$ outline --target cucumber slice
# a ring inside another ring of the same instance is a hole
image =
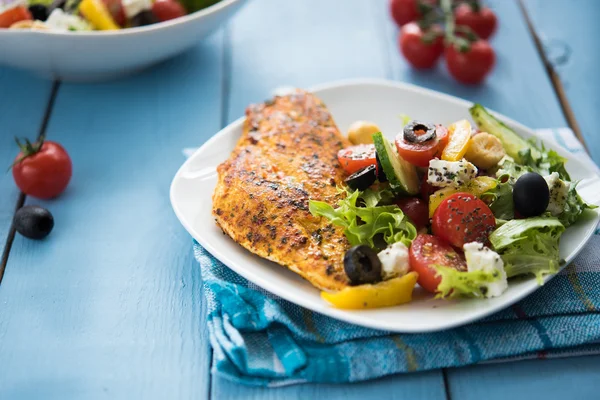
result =
[[[416,168],[399,156],[394,146],[380,132],[373,135],[373,139],[377,154],[380,160],[383,169],[389,181],[391,189],[400,194],[415,195],[419,192],[419,181]]]

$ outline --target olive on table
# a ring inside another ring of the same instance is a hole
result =
[[[518,213],[524,217],[531,217],[540,215],[547,209],[549,202],[550,195],[548,185],[545,179],[539,174],[531,172],[525,174],[518,178],[513,188],[513,198],[515,209]]]
[[[376,165],[372,164],[358,171],[346,178],[345,183],[351,188],[357,190],[364,190],[371,186],[376,181],[377,177],[377,169]]]
[[[351,248],[347,251],[344,257],[344,269],[350,281],[354,285],[376,283],[382,280],[382,268],[381,263],[376,252],[366,245],[359,245]]]
[[[414,120],[412,120],[404,127],[403,132],[403,136],[405,141],[411,143],[423,143],[436,138],[436,129],[435,125]]]
[[[14,220],[15,230],[25,237],[32,239],[42,239],[48,235],[52,231],[54,224],[54,219],[51,213],[47,209],[37,206],[28,205],[20,208],[15,214]]]

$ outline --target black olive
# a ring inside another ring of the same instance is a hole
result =
[[[403,132],[403,137],[406,142],[415,143],[423,143],[436,138],[436,130],[435,125],[417,121],[412,120],[404,127]]]
[[[26,237],[32,239],[41,239],[47,236],[52,231],[54,224],[54,219],[51,213],[47,209],[37,206],[24,206],[15,213],[14,224],[17,232]]]
[[[376,177],[379,182],[387,182],[388,180],[386,175],[384,171],[377,153],[376,154]]]
[[[516,211],[524,217],[530,217],[542,214],[548,207],[550,195],[548,184],[542,176],[536,173],[526,173],[517,180],[513,188],[513,200]]]
[[[351,248],[347,251],[344,257],[344,269],[352,285],[355,285],[371,283],[376,283],[382,280],[382,268],[380,260],[374,250],[365,245],[359,245]]]
[[[49,13],[48,14],[48,9],[45,5],[41,4],[34,4],[30,6],[29,5],[29,10],[34,20],[46,21],[48,17]]]
[[[369,165],[346,178],[345,183],[351,188],[357,190],[364,190],[371,186],[376,181],[377,177],[376,166],[374,165]]]
[[[135,15],[131,20],[131,26],[133,27],[137,27],[149,25],[159,22],[155,15],[150,11],[148,10],[144,10]]]

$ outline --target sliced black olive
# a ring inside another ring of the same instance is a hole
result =
[[[411,143],[423,143],[436,138],[436,132],[435,125],[413,120],[405,126],[403,132],[404,140]]]
[[[29,10],[34,20],[46,21],[48,17],[49,14],[48,9],[45,5],[41,4],[34,4],[30,6],[29,5]]]
[[[344,269],[352,285],[355,285],[371,283],[376,283],[382,280],[382,268],[380,260],[374,250],[365,245],[359,245],[351,248],[347,251],[344,257]]]
[[[374,165],[369,165],[346,178],[345,183],[351,188],[357,190],[364,190],[371,186],[376,181],[377,177],[376,166]]]
[[[159,21],[154,14],[149,10],[144,10],[135,15],[131,20],[131,26],[133,27],[137,27],[149,25],[159,22]]]
[[[524,217],[528,217],[537,216],[543,213],[548,207],[550,196],[548,184],[542,176],[536,173],[526,173],[517,180],[513,188],[513,198],[515,209],[518,213]]]
[[[15,213],[14,224],[17,232],[26,237],[32,239],[41,239],[47,236],[52,231],[54,224],[54,219],[51,213],[47,209],[37,206],[24,206]]]
[[[381,182],[387,182],[388,180],[386,175],[381,164],[379,157],[376,152],[376,176],[378,181]]]

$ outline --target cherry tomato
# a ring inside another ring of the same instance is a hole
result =
[[[411,22],[402,27],[399,38],[399,43],[401,51],[404,56],[412,66],[418,69],[427,69],[433,67],[440,57],[444,49],[443,42],[443,38],[439,27],[434,27],[426,34],[416,22]],[[433,31],[436,35],[428,42],[425,35],[432,34]]]
[[[415,21],[421,17],[421,13],[419,9],[417,0],[389,0],[389,7],[392,17],[399,27],[413,21]]]
[[[427,180],[428,180],[428,174],[424,174],[422,178],[420,194],[422,199],[423,200],[427,203],[429,203],[429,199],[432,194],[437,190],[437,188],[429,184]]]
[[[126,16],[122,4],[121,0],[103,0],[103,2],[110,13],[114,21],[120,26],[124,27],[126,23]]]
[[[398,153],[403,159],[416,166],[423,167],[428,167],[429,161],[437,155],[439,147],[439,142],[437,138],[421,143],[411,143],[404,140],[402,132],[396,138],[395,142]]]
[[[449,139],[449,134],[448,129],[444,126],[440,124],[436,125],[436,136],[439,142],[439,149],[440,153],[448,143]]]
[[[21,191],[27,195],[43,199],[49,199],[57,196],[63,192],[69,183],[72,173],[72,164],[69,155],[61,145],[55,142],[49,141],[44,141],[40,147],[39,143],[23,145],[22,150],[16,158],[15,163],[12,168],[15,182]]]
[[[488,39],[495,32],[497,25],[497,18],[494,12],[489,7],[478,7],[478,10],[472,8],[470,4],[466,3],[461,3],[455,10],[455,24],[470,27],[481,39]]]
[[[373,144],[360,144],[343,149],[338,152],[338,159],[342,167],[346,172],[348,174],[352,174],[363,168],[373,164],[376,165],[376,151]]]
[[[477,40],[471,44],[469,49],[463,52],[459,50],[454,46],[448,46],[445,51],[445,57],[449,72],[457,81],[468,84],[476,84],[482,82],[492,69],[495,63],[495,52],[486,40]]]
[[[433,216],[432,227],[433,233],[456,247],[462,248],[464,244],[476,241],[482,243],[487,244],[489,235],[495,228],[496,224],[494,215],[487,205],[471,193],[459,192],[448,197],[440,203]]]
[[[22,6],[11,8],[1,13],[0,14],[0,28],[9,28],[13,24],[20,21],[27,20],[33,20],[32,16],[30,12],[26,7]]]
[[[165,21],[177,18],[186,15],[186,12],[184,8],[180,3],[175,0],[156,0],[152,7],[152,11],[155,15],[160,21]]]
[[[404,213],[416,227],[418,231],[426,227],[429,222],[428,206],[426,202],[416,197],[407,197],[399,199],[396,203]]]
[[[463,254],[456,251],[452,246],[441,239],[431,235],[425,234],[419,234],[413,241],[409,250],[409,260],[411,270],[418,273],[418,282],[420,286],[431,293],[435,293],[441,280],[436,271],[433,267],[434,265],[450,267],[461,271],[465,271],[467,267]]]

